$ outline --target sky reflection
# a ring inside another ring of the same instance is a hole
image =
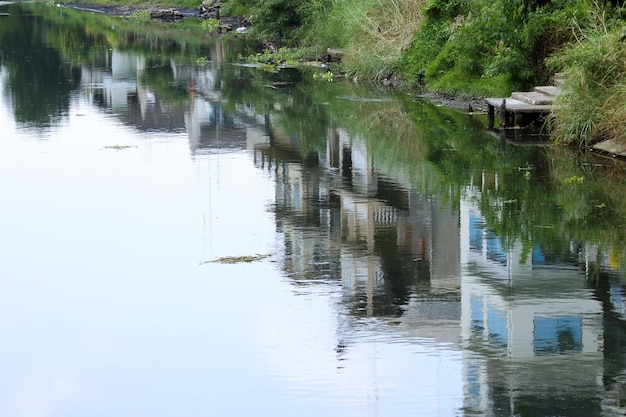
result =
[[[460,352],[409,338],[399,343],[387,343],[396,332],[349,328],[339,337],[351,340],[348,352],[337,353],[337,330],[341,304],[332,292],[309,291],[309,296],[296,296],[288,278],[277,268],[279,239],[269,207],[275,198],[272,176],[260,175],[248,152],[219,153],[190,156],[186,136],[135,133],[80,101],[72,104],[70,121],[47,134],[48,141],[34,141],[10,124],[2,124],[0,147],[0,189],[7,198],[0,209],[2,221],[0,314],[3,337],[1,414],[16,416],[121,415],[317,415],[387,415],[414,410],[419,402],[420,415],[453,415],[461,406]],[[221,265],[202,262],[224,256],[258,254],[274,255],[261,263],[246,265]]]

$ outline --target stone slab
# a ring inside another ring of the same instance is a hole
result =
[[[565,74],[563,73],[556,73],[554,76],[553,80],[553,84],[556,86],[562,86],[565,82]]]
[[[608,139],[597,143],[592,146],[592,149],[599,151],[608,153],[614,156],[619,156],[626,157],[626,143],[612,139]]]
[[[538,92],[545,95],[554,97],[559,95],[562,93],[562,89],[560,87],[556,86],[538,86],[534,88],[534,92]]]
[[[553,97],[534,91],[529,92],[514,92],[511,94],[511,98],[533,105],[549,105],[553,104]]]
[[[511,98],[507,98],[505,106],[508,112],[517,113],[549,113],[552,109],[552,105],[535,105],[515,99]],[[485,100],[488,105],[492,106],[499,111],[500,109],[503,98],[486,98]]]

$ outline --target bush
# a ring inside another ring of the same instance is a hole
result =
[[[489,94],[505,95],[514,90],[528,89],[538,83],[547,81],[549,74],[543,63],[545,57],[567,40],[567,16],[578,7],[579,0],[566,0],[546,3],[540,0],[451,0],[432,0],[424,10],[425,20],[417,32],[399,67],[405,77],[415,83],[422,83],[429,87],[445,91],[464,92],[470,94],[475,92],[468,80],[482,80],[480,91]],[[489,80],[494,81],[493,87],[489,88]]]
[[[310,3],[297,0],[228,0],[224,7],[223,13],[235,16],[239,16],[248,15],[253,26],[250,35],[255,36],[259,39],[278,47],[283,46],[292,46],[298,44],[301,39],[301,29],[309,15]]]

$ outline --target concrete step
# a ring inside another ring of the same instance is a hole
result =
[[[552,105],[554,97],[535,91],[529,92],[514,92],[511,94],[511,98],[533,105]]]
[[[558,86],[559,87],[563,86],[563,85],[565,81],[565,74],[563,73],[556,73],[553,78],[553,82],[554,86]]]
[[[561,87],[557,86],[538,86],[534,88],[534,91],[545,95],[554,97],[562,93]]]

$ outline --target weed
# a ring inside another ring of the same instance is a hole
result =
[[[314,10],[314,18],[308,32],[308,41],[322,49],[330,48],[339,48],[344,50],[342,61],[347,71],[360,77],[381,79],[390,75],[394,70],[404,51],[409,45],[422,20],[422,9],[426,0],[392,0],[388,1],[376,0],[339,0],[328,3],[321,3]]]
[[[557,99],[553,127],[553,136],[555,141],[585,147],[597,141],[607,138],[615,138],[626,142],[626,109],[623,104],[626,99],[626,46],[624,38],[623,22],[610,18],[602,7],[594,5],[590,18],[583,22],[577,22],[575,26],[577,41],[548,60],[549,65],[565,74],[566,81],[563,94]]]
[[[147,10],[137,10],[132,14],[128,17],[133,20],[140,22],[146,22],[150,20],[151,18],[150,12]]]
[[[313,79],[318,80],[324,81],[331,82],[334,80],[334,76],[332,72],[328,71],[324,72],[317,72],[313,74]]]
[[[201,25],[204,30],[210,33],[216,32],[219,27],[220,27],[221,23],[219,19],[212,18],[208,18],[208,19],[202,21]]]
[[[564,183],[574,185],[578,185],[583,184],[584,180],[584,177],[580,176],[571,176],[573,177],[566,178],[564,181]]]

